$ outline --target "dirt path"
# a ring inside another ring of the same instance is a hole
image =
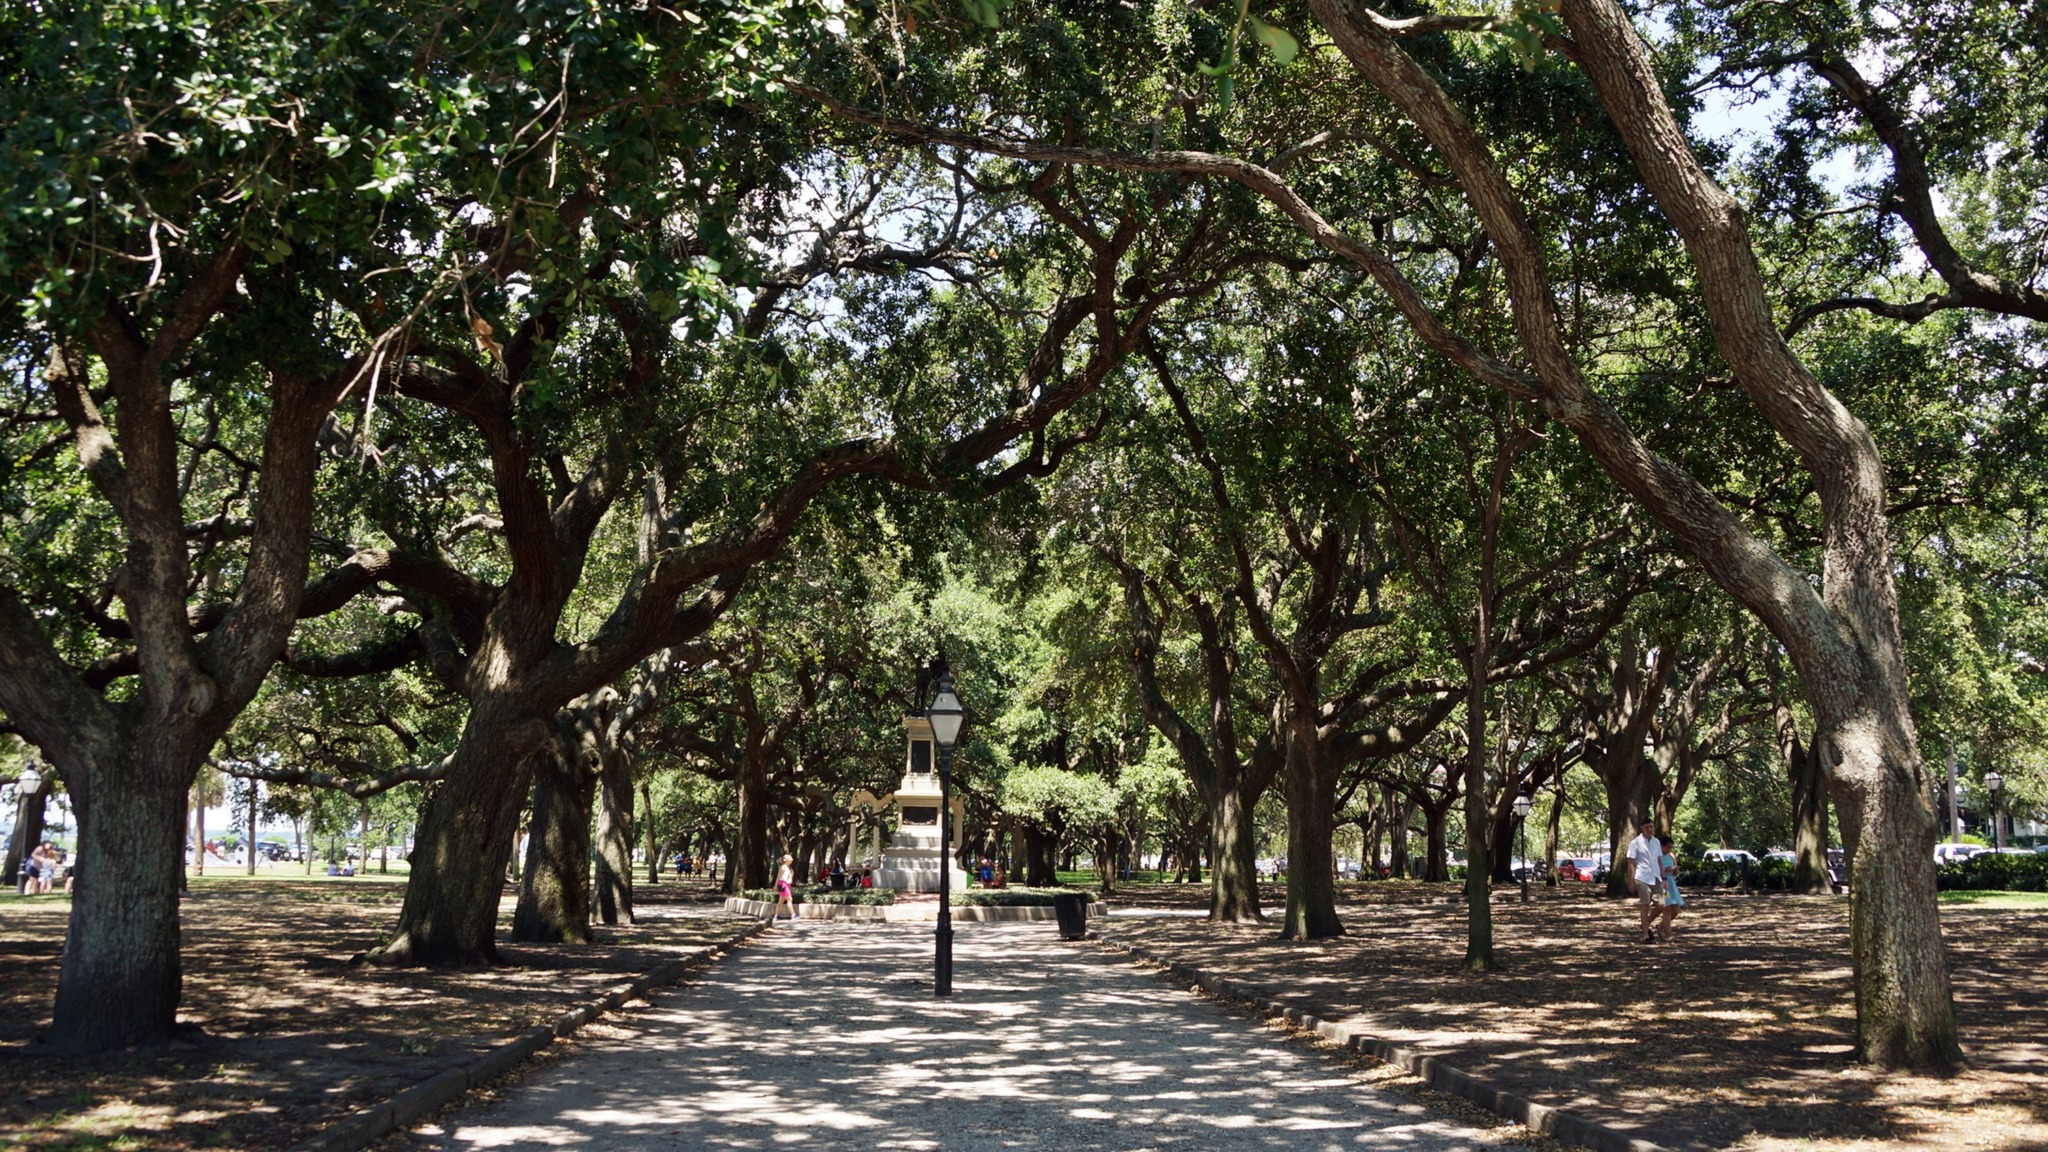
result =
[[[462,1111],[413,1139],[414,1146],[444,1149],[604,1148],[608,1150],[805,1148],[1114,1150],[1375,1149],[1433,1152],[1500,1147],[1507,1130],[1469,1122],[1365,1082],[1363,1076],[1265,1028],[1176,989],[1090,945],[1060,944],[1044,924],[964,925],[957,939],[956,994],[944,1002],[930,996],[930,926],[815,923],[778,931],[709,972],[701,984],[658,996],[652,1008],[620,1018],[608,1038],[583,1041],[578,1052],[528,1077],[492,1104]]]

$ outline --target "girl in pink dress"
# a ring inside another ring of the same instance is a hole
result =
[[[771,919],[779,918],[783,908],[787,907],[790,920],[800,919],[793,901],[793,886],[794,872],[792,855],[784,854],[781,858],[776,884],[777,906]]]

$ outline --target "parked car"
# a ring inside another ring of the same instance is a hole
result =
[[[1783,850],[1768,852],[1764,858],[1767,861],[1781,861],[1789,864],[1796,863],[1796,856],[1794,852]]]
[[[1986,846],[1960,843],[1940,843],[1935,846],[1934,853],[1935,862],[1939,865],[1959,863],[1978,855],[1993,851]]]
[[[1838,888],[1847,888],[1848,880],[1845,849],[1831,848],[1826,853],[1828,871],[1831,879]]]
[[[1564,880],[1589,883],[1594,880],[1597,867],[1596,861],[1592,858],[1560,857],[1557,862],[1559,880]]]
[[[1732,863],[1738,863],[1748,865],[1754,865],[1758,863],[1756,856],[1743,849],[1723,849],[1710,849],[1703,854],[1704,859],[1711,862]]]

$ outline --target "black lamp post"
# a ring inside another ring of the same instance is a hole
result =
[[[1991,800],[1991,821],[1993,826],[1995,847],[2002,852],[2005,846],[2003,825],[2001,821],[2001,811],[2002,789],[2004,782],[2003,775],[1994,770],[1985,774],[1984,782],[1989,792]]]
[[[941,834],[940,903],[935,939],[934,984],[935,996],[949,996],[952,990],[952,929],[950,919],[950,895],[952,863],[952,821],[950,807],[950,763],[953,748],[964,719],[964,711],[953,689],[953,682],[949,672],[941,671],[938,676],[934,697],[926,713],[937,746],[940,790],[940,830]]]
[[[1533,807],[1533,801],[1530,795],[1525,791],[1517,795],[1512,806],[1516,821],[1516,831],[1518,850],[1522,863],[1521,886],[1521,901],[1526,904],[1529,900],[1529,878],[1532,865],[1527,855],[1526,846],[1525,822]]]

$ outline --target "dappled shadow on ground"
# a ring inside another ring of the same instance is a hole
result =
[[[1708,895],[1690,899],[1674,945],[1637,945],[1633,906],[1589,898],[1495,905],[1495,934],[1505,971],[1481,976],[1461,971],[1466,926],[1462,906],[1348,903],[1345,938],[1311,943],[1278,942],[1269,928],[1216,927],[1183,918],[1131,916],[1108,924],[1111,933],[1251,985],[1324,1017],[1350,1020],[1371,1035],[1444,1056],[1449,1064],[1546,1103],[1563,1106],[1677,1149],[1886,1147],[2048,1149],[2048,914],[1943,908],[1955,993],[1973,1068],[1954,1078],[1878,1075],[1853,1062],[1854,1018],[1845,898]]]
[[[739,926],[734,920],[704,916],[708,890],[701,884],[658,886],[640,925],[600,929],[592,947],[504,945],[506,967],[426,971],[351,966],[348,959],[378,942],[394,921],[403,890],[396,882],[267,878],[199,882],[184,901],[184,998],[180,1018],[197,1029],[167,1050],[63,1061],[38,1053],[29,1042],[48,1022],[69,905],[50,898],[0,903],[0,1074],[17,1087],[0,1097],[0,1148],[68,1148],[74,1140],[129,1133],[149,1148],[280,1148],[365,1104],[380,1100],[632,977]]]
[[[820,923],[778,931],[707,975],[700,986],[658,996],[654,1008],[619,1019],[604,1038],[580,1043],[576,1054],[528,1077],[490,1107],[466,1109],[414,1138],[415,1146],[444,1149],[765,1149],[774,1148],[993,1149],[1393,1149],[1433,1152],[1497,1146],[1495,1125],[1468,1126],[1411,1098],[1369,1088],[1351,1071],[1246,1020],[1179,992],[1089,946],[1059,944],[1047,925],[965,924],[957,937],[956,995],[940,1002],[930,995],[931,926]]]

